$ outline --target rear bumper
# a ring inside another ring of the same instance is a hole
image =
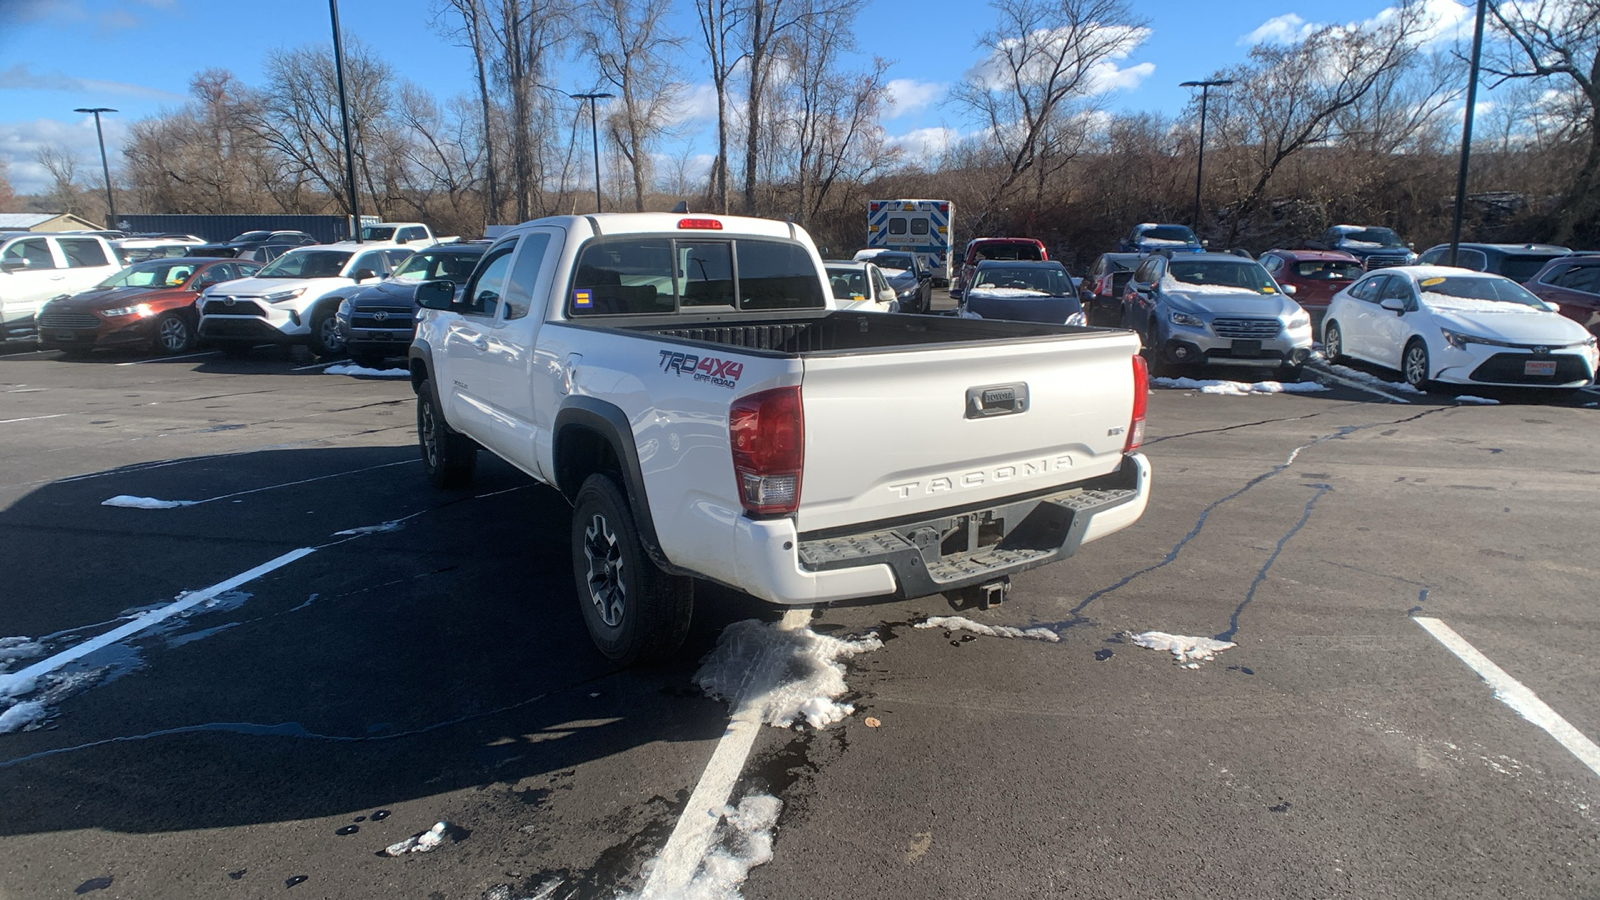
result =
[[[734,553],[740,564],[740,587],[762,599],[784,606],[869,598],[916,598],[977,585],[1071,557],[1082,545],[1128,526],[1141,516],[1149,499],[1151,468],[1143,454],[1127,454],[1118,471],[1047,495],[917,522],[840,535],[801,537],[790,519],[754,520],[744,517],[737,520]]]

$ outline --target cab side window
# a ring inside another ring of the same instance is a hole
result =
[[[1373,277],[1357,284],[1348,291],[1351,297],[1367,302],[1377,302],[1379,291],[1383,283],[1389,280],[1389,276]]]
[[[94,240],[79,238],[59,238],[58,242],[70,268],[107,266],[111,264],[99,242]]]
[[[407,241],[426,240],[426,231],[419,227],[414,226],[401,229],[398,240]]]
[[[1160,279],[1162,271],[1162,258],[1153,256],[1141,263],[1131,280],[1144,284],[1151,284]]]
[[[351,273],[364,269],[369,270],[381,277],[388,271],[383,251],[372,251],[358,257],[349,269]]]
[[[1389,276],[1378,298],[1380,302],[1391,299],[1397,299],[1404,302],[1407,310],[1415,309],[1416,305],[1409,279],[1402,277]]]
[[[504,294],[506,277],[517,242],[513,240],[492,249],[484,258],[464,294],[462,312],[467,315],[491,318],[495,316]]]
[[[532,303],[532,296],[538,282],[543,260],[550,242],[551,234],[536,232],[525,237],[521,242],[522,247],[510,272],[505,294],[506,320],[522,318],[528,314]]]
[[[1546,279],[1548,283],[1573,290],[1591,293],[1600,293],[1600,266],[1572,266]]]
[[[56,265],[47,242],[43,237],[16,241],[4,250],[3,260],[26,260],[29,270],[55,269]]]

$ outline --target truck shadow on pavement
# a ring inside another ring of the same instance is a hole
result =
[[[714,741],[725,729],[727,709],[690,686],[696,663],[731,621],[776,613],[735,592],[702,587],[689,642],[677,659],[655,666],[620,672],[592,648],[577,606],[568,545],[566,500],[485,453],[473,490],[442,493],[429,488],[411,447],[276,450],[150,463],[53,482],[0,511],[0,535],[7,543],[7,609],[0,609],[0,635],[30,637],[45,645],[34,656],[9,663],[13,674],[119,625],[139,609],[160,607],[300,547],[314,551],[207,603],[42,677],[34,691],[1,702],[45,700],[50,717],[34,730],[0,735],[0,835],[99,829],[140,834],[358,815],[401,804],[460,805],[463,790],[512,817],[520,807],[546,801],[556,782],[588,763],[628,755],[628,771],[649,773],[635,789],[672,798],[698,774],[694,754],[650,748],[686,741]],[[116,495],[189,500],[194,505],[167,510],[101,506]]]

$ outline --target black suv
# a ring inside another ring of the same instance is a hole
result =
[[[432,246],[412,254],[384,281],[351,294],[340,304],[337,314],[338,327],[345,340],[345,348],[354,363],[364,367],[381,368],[389,357],[404,356],[414,335],[416,311],[421,307],[414,301],[415,287],[424,282],[445,279],[453,281],[459,292],[488,246],[486,241]]]
[[[1520,244],[1460,243],[1455,263],[1457,267],[1504,276],[1521,284],[1533,278],[1550,260],[1572,255],[1570,248],[1552,245],[1532,244]],[[1421,253],[1417,265],[1450,265],[1450,244],[1439,244]]]
[[[1127,252],[1102,253],[1096,260],[1080,283],[1080,302],[1091,324],[1116,327],[1121,324],[1122,308],[1122,299],[1127,283],[1146,254]]]

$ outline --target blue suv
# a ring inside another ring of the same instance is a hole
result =
[[[1158,251],[1203,252],[1206,247],[1189,227],[1177,224],[1142,223],[1133,227],[1129,234],[1119,241],[1118,250],[1122,252],[1148,253]]]

